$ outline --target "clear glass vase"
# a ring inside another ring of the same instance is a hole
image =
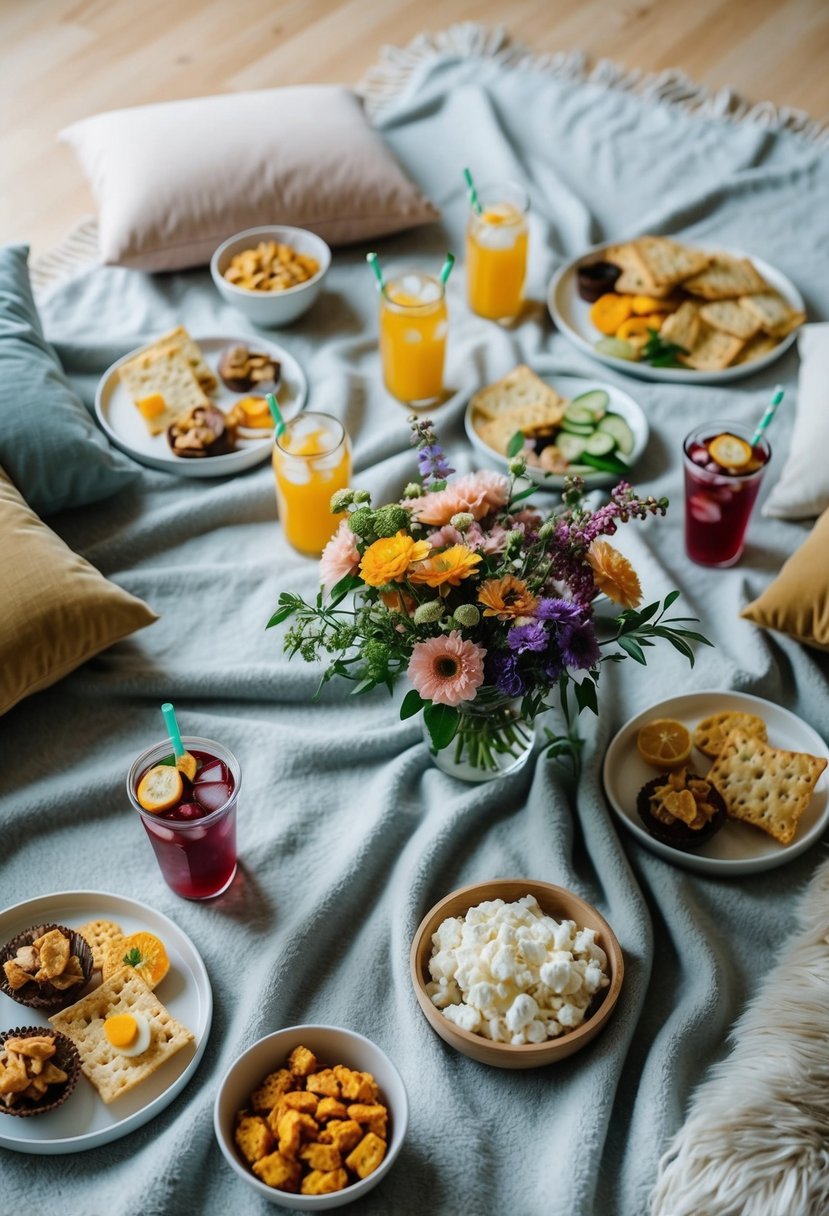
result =
[[[527,762],[532,752],[535,735],[534,725],[521,715],[521,700],[487,695],[482,689],[474,702],[464,702],[458,707],[460,718],[457,734],[446,748],[435,752],[425,722],[423,726],[424,737],[435,765],[447,774],[468,782],[485,782],[519,771]]]

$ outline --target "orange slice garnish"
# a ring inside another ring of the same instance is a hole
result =
[[[148,771],[140,781],[136,794],[140,807],[152,813],[160,813],[176,805],[183,795],[183,784],[181,774],[176,768],[169,765],[157,765]]]
[[[655,719],[641,728],[637,736],[637,748],[642,759],[651,766],[661,769],[679,768],[687,762],[690,756],[692,741],[691,734],[682,723],[671,719]]]
[[[743,440],[729,433],[725,433],[718,436],[707,444],[709,454],[713,460],[723,468],[733,470],[744,469],[751,462],[753,454],[751,446]]]
[[[117,969],[123,966],[131,966],[152,990],[166,975],[170,967],[169,959],[163,942],[153,934],[146,931],[140,931],[126,937],[112,946],[109,962]]]

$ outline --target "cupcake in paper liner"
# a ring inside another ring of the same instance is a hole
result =
[[[29,1117],[44,1114],[60,1107],[74,1091],[81,1068],[80,1056],[73,1042],[64,1034],[51,1028],[29,1026],[0,1031],[0,1114],[22,1117]]]
[[[93,959],[89,945],[77,931],[56,924],[46,924],[33,927],[17,935],[0,950],[0,988],[8,997],[22,1005],[49,1012],[56,1012],[76,1002],[88,984],[93,968]]]

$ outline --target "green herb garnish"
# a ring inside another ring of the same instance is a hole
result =
[[[136,967],[141,963],[142,959],[141,951],[136,947],[132,947],[123,957],[123,962],[127,965],[134,967]]]
[[[520,431],[516,431],[508,442],[506,450],[506,455],[511,458],[517,455],[523,448],[525,441],[525,435]]]
[[[675,343],[663,340],[656,329],[648,329],[649,336],[641,351],[642,359],[655,367],[682,367],[677,355],[689,353],[684,348]]]

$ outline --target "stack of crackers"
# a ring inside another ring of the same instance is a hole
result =
[[[646,297],[663,305],[654,312],[669,312],[659,327],[660,338],[683,348],[679,360],[690,368],[702,371],[715,371],[759,358],[774,348],[780,340],[805,321],[805,313],[795,309],[766,282],[750,260],[723,253],[710,253],[664,237],[647,236],[604,249],[602,259],[623,269],[614,287],[614,294]]]
[[[520,430],[527,438],[544,433],[560,425],[568,402],[526,365],[519,365],[500,380],[478,391],[471,400],[473,425],[488,446],[501,453],[506,453],[509,441]]]
[[[118,368],[120,378],[142,416],[151,435],[161,434],[179,418],[196,407],[211,405],[208,395],[218,387],[218,381],[205,360],[203,353],[184,327],[180,326],[161,337]]]

